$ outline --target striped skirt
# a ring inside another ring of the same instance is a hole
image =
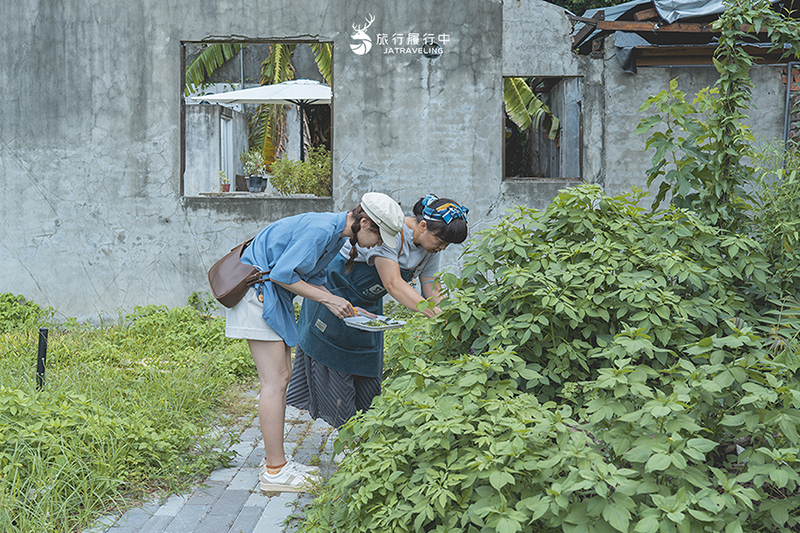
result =
[[[314,419],[320,418],[336,428],[340,427],[359,411],[366,411],[370,406],[374,397],[379,396],[381,389],[381,378],[352,375],[339,372],[328,367],[305,354],[301,348],[296,346],[291,379],[287,393],[287,404],[297,408],[307,410]]]

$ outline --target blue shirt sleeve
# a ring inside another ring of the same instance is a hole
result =
[[[311,228],[311,230],[303,233],[300,237],[295,236],[282,252],[273,266],[270,275],[271,279],[286,284],[292,284],[304,279],[313,280],[314,270],[325,251],[326,244],[330,241],[331,235],[319,228]],[[324,268],[322,274],[324,275]]]

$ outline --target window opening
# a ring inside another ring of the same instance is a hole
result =
[[[257,192],[281,196],[296,193],[331,196],[331,181],[330,154],[332,146],[332,116],[330,103],[304,106],[302,118],[297,105],[283,104],[219,102],[204,101],[201,97],[292,81],[307,80],[329,90],[332,61],[332,44],[326,43],[271,42],[265,41],[243,42],[182,42],[183,70],[182,189],[184,196],[204,196],[220,194],[222,172],[231,183],[230,190],[237,193],[251,193],[256,191],[247,183],[250,174],[268,178]],[[329,163],[312,180],[308,180],[306,168],[299,163],[312,151]],[[278,167],[282,173],[280,178],[270,179]]]
[[[567,179],[581,179],[581,145],[582,125],[581,102],[581,78],[549,77],[518,77],[504,79],[504,179],[558,178]]]

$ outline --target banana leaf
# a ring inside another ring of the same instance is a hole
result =
[[[537,127],[541,125],[547,132],[548,136],[552,141],[558,137],[560,120],[554,116],[550,110],[534,93],[524,78],[504,78],[504,101],[506,112],[509,118],[523,131],[531,127]]]
[[[246,45],[227,43],[213,43],[206,46],[202,51],[198,57],[194,59],[186,69],[185,80],[184,95],[188,96],[192,93],[218,68],[231,58]]]
[[[332,67],[332,45],[329,43],[313,43],[311,46],[315,55],[315,61],[320,72],[327,84],[331,87]]]
[[[286,127],[284,110],[289,106],[275,104],[261,104],[253,116],[251,122],[251,131],[250,146],[261,146],[262,154],[269,170],[276,159],[280,157],[285,151],[284,135]],[[261,85],[267,85],[280,83],[293,79],[295,74],[291,59],[296,44],[272,43],[269,54],[262,64],[262,72]]]

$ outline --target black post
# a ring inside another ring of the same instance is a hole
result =
[[[39,328],[39,336],[38,353],[36,374],[37,390],[41,390],[44,385],[47,346],[48,328]]]
[[[303,103],[299,103],[300,119],[300,161],[303,162],[305,161],[304,138],[304,126],[305,104]]]

